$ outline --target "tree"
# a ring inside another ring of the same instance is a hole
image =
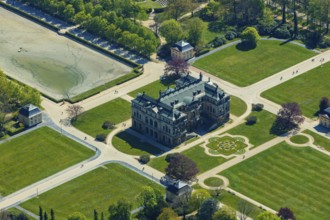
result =
[[[187,12],[191,10],[193,6],[193,4],[191,0],[168,0],[168,3],[166,9],[166,14],[171,18],[175,18],[173,19],[178,20],[180,15],[181,15],[185,12]]]
[[[50,220],[55,220],[55,214],[53,209],[51,209],[50,212]]]
[[[251,204],[244,200],[240,200],[237,205],[237,211],[239,212],[238,216],[240,220],[246,220],[250,214],[254,211],[254,207]]]
[[[165,204],[164,198],[161,192],[160,191],[149,186],[144,186],[142,191],[138,197],[138,200],[141,206],[143,206],[143,210],[139,212],[139,216],[143,217],[146,219],[156,219],[160,214],[162,209],[166,207],[166,202]]]
[[[205,189],[196,189],[198,190],[194,190],[192,194],[191,202],[193,206],[193,207],[197,209],[205,200],[211,197],[210,193]]]
[[[43,220],[43,211],[41,206],[39,206],[39,220]]]
[[[184,34],[181,26],[179,22],[178,22],[173,19],[171,19],[163,22],[160,27],[160,33],[166,40],[166,41],[169,45],[173,45],[184,37]]]
[[[247,45],[248,46],[252,48],[255,48],[257,45],[257,41],[260,40],[260,37],[257,30],[253,27],[248,27],[242,32],[241,37],[241,39],[242,43]]]
[[[319,104],[319,112],[322,113],[325,109],[329,107],[329,99],[326,97],[322,97]]]
[[[188,23],[186,28],[184,28],[188,30],[188,40],[192,45],[196,46],[201,43],[202,39],[202,35],[205,30],[206,30],[206,24],[199,18],[195,17],[195,18],[190,19]]]
[[[42,219],[47,220],[48,220],[48,215],[46,211],[44,213],[44,218]]]
[[[295,217],[292,210],[287,207],[281,207],[277,215],[283,220],[295,220]]]
[[[177,213],[185,219],[187,214],[190,207],[191,201],[191,195],[188,193],[185,194],[175,198],[171,206],[173,207],[176,212]]]
[[[207,220],[211,220],[213,215],[218,209],[218,201],[212,198],[208,198],[210,199],[205,200],[201,205],[198,211],[198,218],[200,219]]]
[[[164,75],[167,76],[175,78],[177,78],[181,76],[189,73],[189,64],[184,59],[180,58],[177,57],[172,59],[166,63],[164,71]]]
[[[175,179],[184,181],[188,181],[192,180],[199,171],[194,161],[193,161],[189,158],[183,155],[179,154],[173,158],[169,163],[165,171],[167,175]]]
[[[68,106],[68,109],[67,107],[66,111],[71,119],[73,120],[71,121],[75,121],[77,120],[79,115],[83,112],[83,107],[77,104],[75,105]]]
[[[72,213],[72,214],[68,216],[67,220],[87,220],[86,216],[83,214],[79,212],[76,212]]]
[[[98,214],[96,210],[94,208],[94,220],[98,220]]]
[[[150,160],[150,155],[146,155],[148,154],[144,155],[140,155],[139,160],[139,162],[143,164],[147,164]]]
[[[229,208],[225,207],[222,208],[214,213],[212,217],[212,220],[237,220],[235,211]]]
[[[174,209],[168,208],[164,208],[161,213],[157,218],[157,220],[175,220],[179,219],[177,214],[172,210]]]
[[[286,132],[292,129],[298,128],[300,124],[304,123],[304,117],[303,119],[302,113],[298,104],[299,103],[285,103],[279,111],[275,122],[275,127],[278,132]]]
[[[257,121],[257,117],[253,115],[250,116],[249,115],[246,121],[246,125],[252,125],[256,123]]]
[[[131,216],[131,214],[132,204],[127,201],[123,200],[119,200],[117,203],[110,205],[108,210],[109,212],[109,220],[130,220]]]
[[[271,213],[267,211],[265,211],[261,213],[256,217],[256,220],[282,220],[275,214]]]

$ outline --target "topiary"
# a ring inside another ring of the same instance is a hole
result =
[[[97,134],[96,136],[96,140],[102,142],[104,142],[106,139],[107,135],[103,133],[101,134]]]
[[[113,123],[109,121],[105,121],[102,126],[103,129],[113,129],[114,127],[114,123]]]
[[[141,155],[139,158],[139,162],[143,164],[147,164],[150,160],[150,155]]]

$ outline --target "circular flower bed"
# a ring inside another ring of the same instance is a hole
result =
[[[248,146],[244,143],[244,139],[242,138],[234,138],[227,136],[223,136],[225,137],[218,137],[210,138],[207,147],[211,149],[210,150],[209,152],[213,154],[222,154],[226,155],[235,154],[241,154],[245,152],[244,148]]]

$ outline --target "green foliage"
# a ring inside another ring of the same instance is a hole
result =
[[[109,220],[130,220],[131,216],[131,214],[132,204],[125,200],[120,200],[114,204],[110,205],[108,210],[109,212]]]
[[[67,220],[87,220],[86,216],[79,212],[76,212],[72,213],[72,214],[68,216]]]
[[[221,209],[214,213],[213,217],[212,215],[212,220],[236,220],[237,218],[236,219],[236,214],[235,210],[232,209],[227,207],[222,207]]]
[[[172,19],[170,20],[165,21],[161,24],[160,31],[161,35],[165,38],[168,44],[172,46],[172,45],[180,40],[182,40],[183,37],[184,39],[184,33],[180,24],[176,20]]]
[[[252,125],[256,123],[257,121],[257,117],[252,115],[253,116],[248,116],[246,120],[246,124],[248,125]]]
[[[147,164],[150,160],[150,155],[141,155],[139,158],[139,162],[143,164]]]
[[[195,46],[196,46],[203,43],[202,41],[202,37],[203,33],[206,29],[207,28],[206,25],[200,18],[194,17],[188,21],[187,25],[185,28],[185,30],[187,30],[188,42]]]
[[[150,56],[151,53],[155,52],[157,47],[159,44],[159,40],[151,31],[135,22],[136,18],[139,16],[143,16],[144,9],[137,5],[132,1],[103,1],[99,2],[79,1],[65,1],[37,0],[28,3],[52,15],[56,15],[65,20],[71,22],[75,22],[95,34],[112,42],[115,42],[130,50],[137,52],[145,56]],[[26,0],[21,0],[22,2],[26,2]]]
[[[212,198],[208,198],[210,199],[205,200],[201,205],[198,211],[198,215],[199,219],[206,220],[211,220],[213,215],[215,214],[218,209],[218,201]]]
[[[165,204],[164,198],[161,192],[160,191],[149,186],[145,186],[144,188],[143,186],[143,190],[138,197],[138,198],[140,205],[144,207],[142,211],[138,215],[147,219],[154,219],[161,214],[162,209],[166,207],[166,202]]]
[[[107,134],[101,133],[103,134],[97,134],[95,139],[98,141],[103,142],[106,140]]]
[[[241,39],[244,44],[246,44],[251,47],[254,48],[256,47],[257,43],[260,39],[260,37],[257,30],[253,27],[248,27],[242,32],[241,37]]]
[[[174,209],[168,208],[164,208],[161,213],[157,218],[157,220],[178,220],[179,218],[179,216],[172,210]]]
[[[198,209],[205,200],[211,197],[210,193],[205,189],[196,189],[198,190],[194,190],[191,197],[191,202],[192,206],[196,209]]]
[[[282,220],[275,214],[271,213],[267,211],[264,211],[264,212],[258,215],[256,219],[257,220]]]

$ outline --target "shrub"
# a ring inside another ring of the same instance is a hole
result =
[[[0,138],[1,138],[5,136],[5,132],[1,131],[0,134]]]
[[[237,37],[238,36],[236,32],[232,31],[228,31],[225,35],[225,37],[227,40],[231,40]]]
[[[264,106],[263,104],[258,103],[256,104],[252,104],[252,111],[257,111],[258,112],[263,110]]]
[[[257,121],[257,117],[255,116],[249,116],[247,119],[246,124],[248,125],[252,125],[256,123]]]
[[[106,139],[107,135],[103,133],[101,134],[97,134],[96,136],[96,140],[102,142],[104,142]]]
[[[274,31],[273,36],[277,38],[283,39],[287,39],[291,37],[291,35],[289,29],[286,25],[283,25],[281,26]]]
[[[150,160],[150,156],[148,155],[141,155],[139,158],[139,162],[143,164],[147,164]]]
[[[216,36],[213,41],[213,47],[218,47],[226,43],[226,38],[222,35],[218,35],[220,36]]]
[[[102,128],[107,130],[108,129],[113,129],[114,127],[114,123],[113,123],[109,121],[105,121],[102,126]]]

